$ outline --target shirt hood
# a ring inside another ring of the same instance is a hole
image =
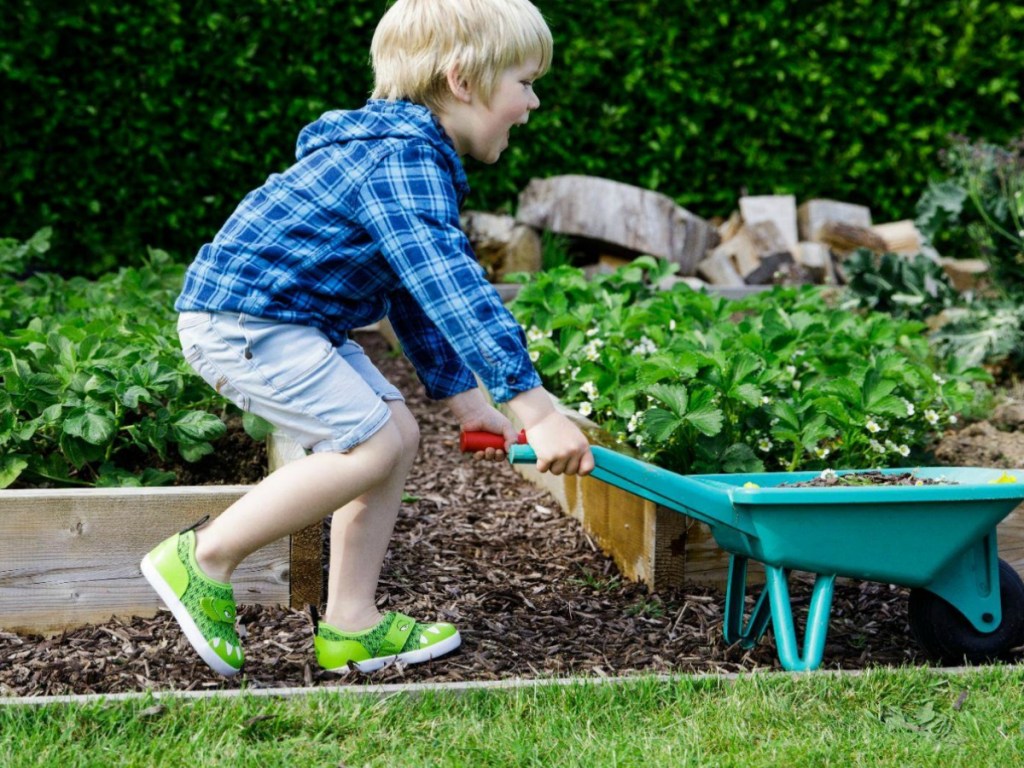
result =
[[[327,112],[300,132],[296,148],[296,159],[301,160],[310,154],[329,145],[357,141],[403,140],[424,141],[435,147],[447,160],[461,199],[470,191],[464,169],[452,141],[431,111],[426,107],[405,101],[373,100],[368,101],[363,108],[355,110],[335,110]]]

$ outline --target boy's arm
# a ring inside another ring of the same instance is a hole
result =
[[[471,370],[465,366],[445,337],[403,287],[391,294],[391,308],[388,315],[402,348],[403,352],[413,365],[430,398],[440,400],[448,398],[457,393],[477,388],[477,382]]]
[[[360,190],[356,211],[360,222],[376,243],[399,279],[401,290],[393,294],[393,317],[402,328],[403,344],[417,345],[414,337],[423,333],[427,341],[418,343],[426,349],[442,336],[460,361],[480,378],[496,402],[504,402],[541,384],[526,349],[525,335],[485,277],[460,227],[456,195],[451,176],[438,152],[427,145],[414,144],[384,159]],[[417,367],[422,379],[444,383],[444,375],[455,363],[442,344],[436,357],[420,353]],[[431,396],[444,398],[463,390],[441,386]]]

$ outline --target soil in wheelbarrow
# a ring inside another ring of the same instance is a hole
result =
[[[834,488],[876,486],[904,486],[913,487],[927,485],[955,484],[955,481],[945,481],[933,478],[918,477],[912,470],[907,472],[885,473],[880,471],[871,470],[848,474],[841,474],[833,472],[824,472],[819,476],[810,480],[779,484],[778,488]]]
[[[594,677],[659,673],[721,673],[780,668],[770,634],[753,650],[726,646],[722,638],[723,595],[714,589],[692,588],[655,591],[623,580],[576,521],[562,514],[553,500],[522,479],[506,464],[477,464],[457,452],[457,427],[442,407],[427,400],[407,361],[392,354],[379,336],[367,334],[359,339],[384,372],[403,389],[422,426],[422,451],[406,490],[413,499],[403,505],[379,590],[381,609],[396,609],[420,618],[453,621],[463,634],[463,647],[448,657],[425,664],[340,677],[319,671],[313,657],[309,618],[303,611],[243,606],[239,614],[248,657],[245,673],[228,681],[208,670],[194,655],[166,610],[151,618],[125,618],[47,638],[0,632],[0,695],[24,695],[272,687],[322,686],[411,682],[479,681],[576,675]],[[838,584],[823,666],[846,669],[928,663],[911,637],[906,618],[906,589],[866,582]],[[798,578],[793,586],[796,619],[801,627],[810,587]],[[239,461],[251,466],[253,459],[237,449]]]

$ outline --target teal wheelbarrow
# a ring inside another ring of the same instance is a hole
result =
[[[1007,482],[1002,470],[979,468],[927,467],[914,470],[915,477],[945,481],[940,484],[905,486],[779,487],[816,478],[818,472],[771,472],[744,474],[681,475],[594,445],[595,478],[707,524],[717,544],[730,555],[724,615],[724,640],[753,648],[771,625],[781,665],[788,670],[815,670],[822,663],[836,578],[840,576],[909,587],[908,621],[916,640],[929,655],[947,664],[976,663],[1010,657],[1015,648],[1024,644],[1024,584],[1014,569],[998,558],[996,527],[1024,498],[1024,482]],[[788,584],[791,571],[806,572],[814,577],[803,641],[799,648]],[[767,582],[746,614],[747,566],[752,560],[763,564]],[[509,459],[514,463],[533,463],[537,459],[529,444],[513,445]]]

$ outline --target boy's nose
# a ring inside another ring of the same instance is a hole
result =
[[[538,109],[540,105],[540,101],[535,92],[531,92],[531,98],[528,104],[528,109],[533,110]]]

